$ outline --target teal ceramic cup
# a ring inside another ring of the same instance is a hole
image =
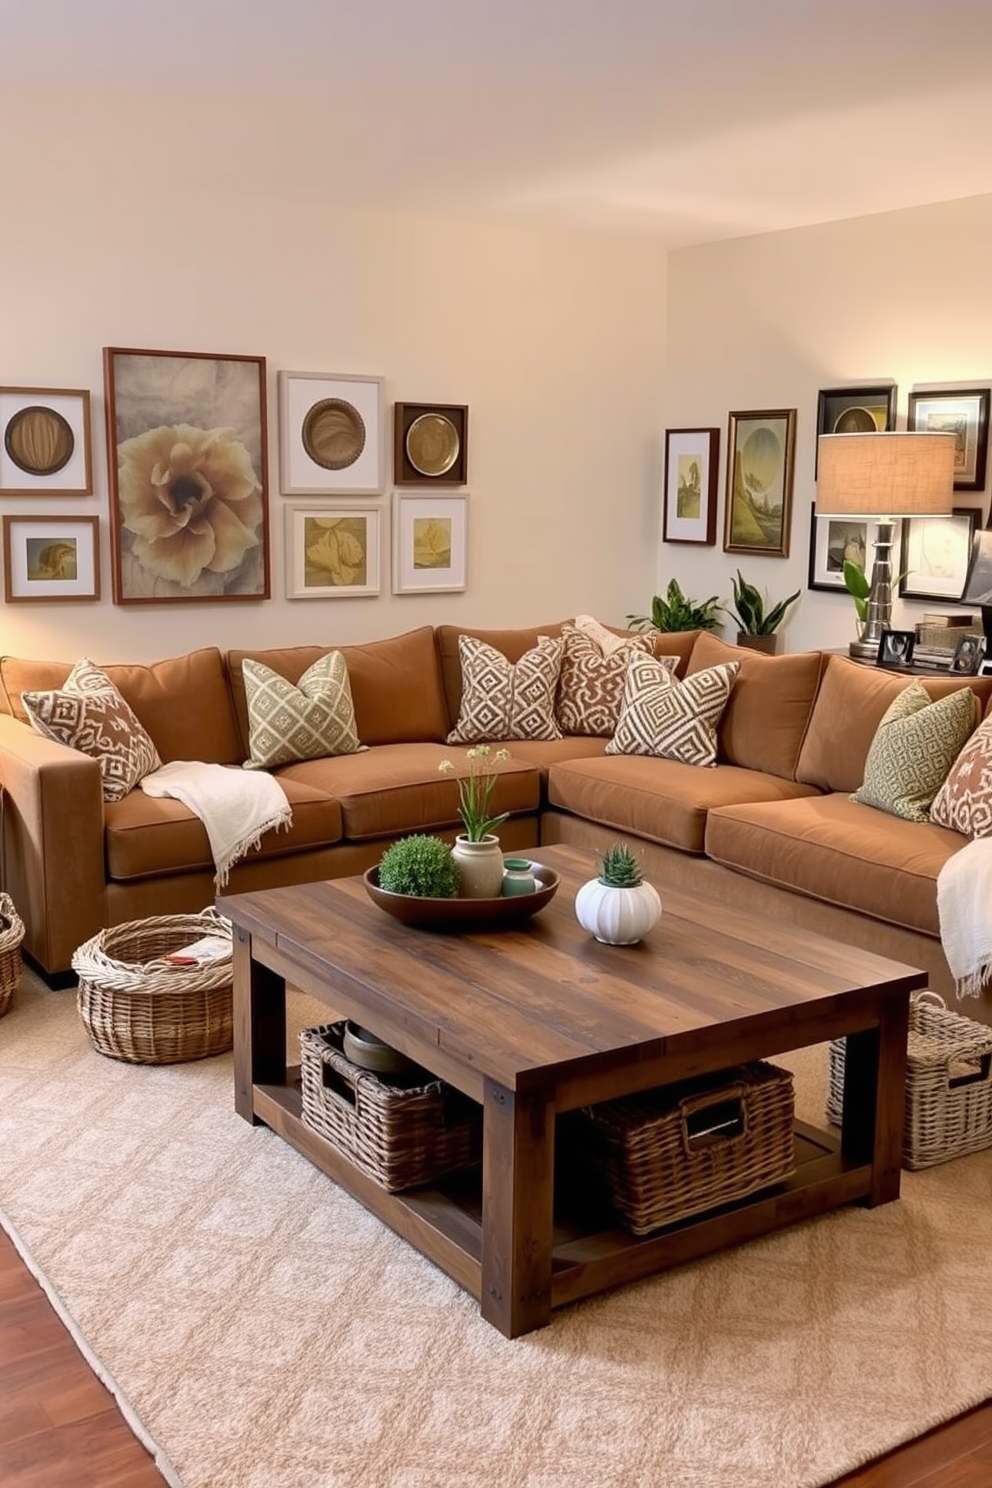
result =
[[[507,897],[533,893],[537,886],[531,860],[523,858],[505,858],[504,863],[504,871],[502,883],[502,895]]]

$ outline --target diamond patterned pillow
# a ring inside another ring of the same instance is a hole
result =
[[[472,743],[511,739],[552,740],[562,737],[553,711],[564,645],[561,639],[541,636],[537,646],[526,652],[516,663],[512,663],[498,650],[475,637],[460,635],[458,639],[463,688],[459,717],[455,727],[447,736],[447,743]]]
[[[296,686],[258,660],[245,658],[242,663],[248,713],[250,758],[245,762],[245,768],[267,768],[293,761],[356,753],[367,748],[359,742],[347,668],[343,655],[335,650],[321,657],[308,668]]]
[[[736,660],[699,671],[678,682],[664,663],[668,658],[649,657],[635,651],[629,655],[620,715],[615,733],[606,746],[606,753],[653,755],[697,766],[715,766],[717,754],[717,728],[741,665]]]
[[[968,837],[992,837],[992,718],[986,718],[972,735],[958,756],[934,799],[930,812],[931,821],[959,832]]]
[[[608,652],[603,652],[589,634],[566,622],[562,627],[563,652],[556,704],[556,718],[562,733],[568,735],[611,736],[614,732],[618,721],[629,655],[635,651],[649,655],[653,654],[652,641],[647,637],[611,638],[619,644]],[[671,656],[658,659],[674,672],[679,658]]]
[[[46,737],[75,749],[100,761],[103,799],[108,802],[119,801],[147,774],[159,768],[162,762],[151,739],[112,681],[87,658],[83,658],[74,666],[61,690],[22,693],[22,703],[35,730]]]
[[[896,696],[880,721],[866,758],[863,784],[850,799],[911,821],[924,822],[930,820],[930,806],[975,727],[981,707],[975,694],[967,686],[933,701],[921,683],[914,681]]]

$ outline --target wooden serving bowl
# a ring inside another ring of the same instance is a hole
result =
[[[363,874],[363,881],[370,898],[381,909],[406,925],[426,930],[458,930],[510,928],[524,923],[547,905],[557,892],[559,880],[556,871],[534,863],[534,874],[538,887],[533,893],[491,898],[432,898],[401,894],[379,888],[377,865]]]

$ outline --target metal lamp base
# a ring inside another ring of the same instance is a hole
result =
[[[869,641],[862,638],[849,643],[849,653],[851,657],[866,660],[876,660],[878,655],[879,641]]]

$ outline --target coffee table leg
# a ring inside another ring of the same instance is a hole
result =
[[[287,1076],[286,1053],[286,1011],[285,980],[252,958],[250,934],[236,927],[233,939],[233,1006],[235,1105],[236,1112],[251,1124],[261,1124],[254,1112],[252,1087],[256,1084],[284,1084]]]
[[[872,1163],[871,1187],[866,1201],[870,1207],[899,1198],[901,1176],[909,1000],[907,996],[886,1000],[878,1027],[846,1036],[842,1133],[842,1148],[846,1156],[858,1162]]]
[[[538,1095],[521,1096],[487,1080],[485,1085],[483,1155],[482,1316],[510,1339],[548,1324],[551,1314],[554,1141],[554,1109],[550,1100]]]

